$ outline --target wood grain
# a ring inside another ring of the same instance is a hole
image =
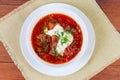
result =
[[[5,15],[12,11],[14,9],[26,2],[29,0],[0,0],[0,18]]]
[[[97,0],[97,2],[105,13],[108,17],[113,25],[114,25],[118,32],[120,32],[120,0]]]
[[[5,15],[14,9],[18,7],[17,5],[12,6],[10,5],[0,5],[0,17],[4,16]]]
[[[13,62],[9,56],[7,52],[3,46],[3,45],[0,41],[0,63],[9,63]]]
[[[17,72],[19,71],[17,67],[16,69],[16,65],[15,67],[14,63],[0,63],[0,80],[24,80],[24,79],[20,73],[21,72]]]
[[[18,6],[30,0],[0,0],[0,5],[12,5],[10,6],[17,5]]]
[[[13,62],[9,56],[7,52],[3,46],[3,45],[0,41],[0,80],[24,80],[24,79],[20,72]],[[118,30],[120,33],[120,0],[97,0],[97,2],[108,17],[113,25],[115,26],[116,30]],[[120,80],[120,59],[118,60],[112,64],[96,75],[92,78],[89,80]],[[0,0],[0,17],[1,17],[7,14],[13,10],[27,1],[29,0]]]

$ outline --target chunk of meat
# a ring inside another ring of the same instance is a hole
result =
[[[52,47],[56,48],[58,43],[58,39],[56,35],[52,35]]]
[[[53,52],[53,48],[56,49],[58,43],[58,39],[56,35],[53,35],[51,36],[52,40],[52,46],[49,52],[49,54],[53,55],[52,54]]]
[[[54,24],[50,22],[48,24],[48,29],[50,30],[54,28],[55,24]]]
[[[40,38],[38,40],[38,45],[40,45],[42,50],[38,50],[38,51],[44,53],[42,52],[47,53],[48,53],[51,47],[51,44],[52,40],[51,36],[50,36],[46,34],[40,34],[39,37],[36,38]]]

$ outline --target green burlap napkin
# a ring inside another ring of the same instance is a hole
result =
[[[9,54],[18,67],[22,73],[26,80],[84,80],[88,79],[100,71],[111,63],[119,58],[120,58],[120,34],[115,30],[113,26],[102,11],[94,0],[33,0],[35,1],[30,1],[24,5],[15,10],[4,18],[1,18],[0,21],[0,32],[1,40],[4,44]],[[92,23],[95,31],[96,39],[96,43],[94,52],[91,59],[90,60],[87,64],[87,65],[77,72],[71,75],[62,77],[52,77],[44,75],[38,72],[31,67],[26,61],[23,56],[21,52],[19,40],[20,32],[22,26],[25,20],[30,13],[37,8],[45,4],[51,3],[55,3],[53,2],[57,2],[66,3],[72,5],[78,8],[84,12],[90,20]]]

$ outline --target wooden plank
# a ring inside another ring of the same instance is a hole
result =
[[[19,6],[16,5],[14,6],[8,5],[0,5],[0,18],[7,14]]]
[[[0,18],[7,14],[19,6],[28,1],[30,0],[0,0]]]
[[[11,62],[13,62],[5,49],[2,43],[0,41],[0,63]]]
[[[120,66],[120,59],[118,60],[112,64],[110,65],[113,66]],[[120,71],[119,72],[120,74]]]
[[[21,5],[26,2],[30,0],[0,0],[0,6],[1,4],[4,5]]]
[[[108,67],[98,74],[89,80],[120,80],[120,66],[110,66]]]
[[[24,80],[24,79],[21,74],[20,72],[16,67],[14,63],[0,63],[0,80]]]
[[[105,13],[108,17],[112,23],[118,31],[119,33],[120,31],[120,0],[96,0],[97,2]]]

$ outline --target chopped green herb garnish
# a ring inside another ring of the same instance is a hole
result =
[[[67,28],[66,31],[71,33],[71,29],[69,28]]]
[[[47,42],[46,38],[45,40],[46,36],[45,34],[40,34],[39,39],[40,40],[38,40],[43,52],[48,52],[49,47],[48,43],[50,42]]]
[[[73,28],[68,28],[67,27],[66,32],[72,33],[75,32],[75,29]]]
[[[48,30],[47,26],[44,26],[44,32],[45,34]]]
[[[51,23],[55,24],[57,22],[54,18],[53,20],[52,18]]]
[[[55,56],[56,53],[55,48],[52,48],[52,56]]]
[[[68,39],[65,37],[63,37],[61,41],[62,45],[68,42]]]
[[[59,58],[60,55],[58,54],[55,48],[52,48],[52,56],[56,56],[54,57]]]
[[[64,32],[61,32],[62,37],[64,34]]]
[[[57,32],[55,32],[56,36],[60,39],[60,34]]]
[[[44,40],[40,39],[40,43],[44,52],[48,51],[48,48],[46,42]]]
[[[63,53],[66,47],[72,43],[73,39],[73,35],[72,35],[70,31],[69,33],[69,28],[67,32],[67,30],[63,31],[65,30],[60,26],[62,25],[58,24],[51,30],[49,30],[45,33],[48,35],[52,36],[53,35],[57,36],[58,40],[58,42],[55,48],[52,49],[52,54],[50,55],[55,56],[63,56]]]

